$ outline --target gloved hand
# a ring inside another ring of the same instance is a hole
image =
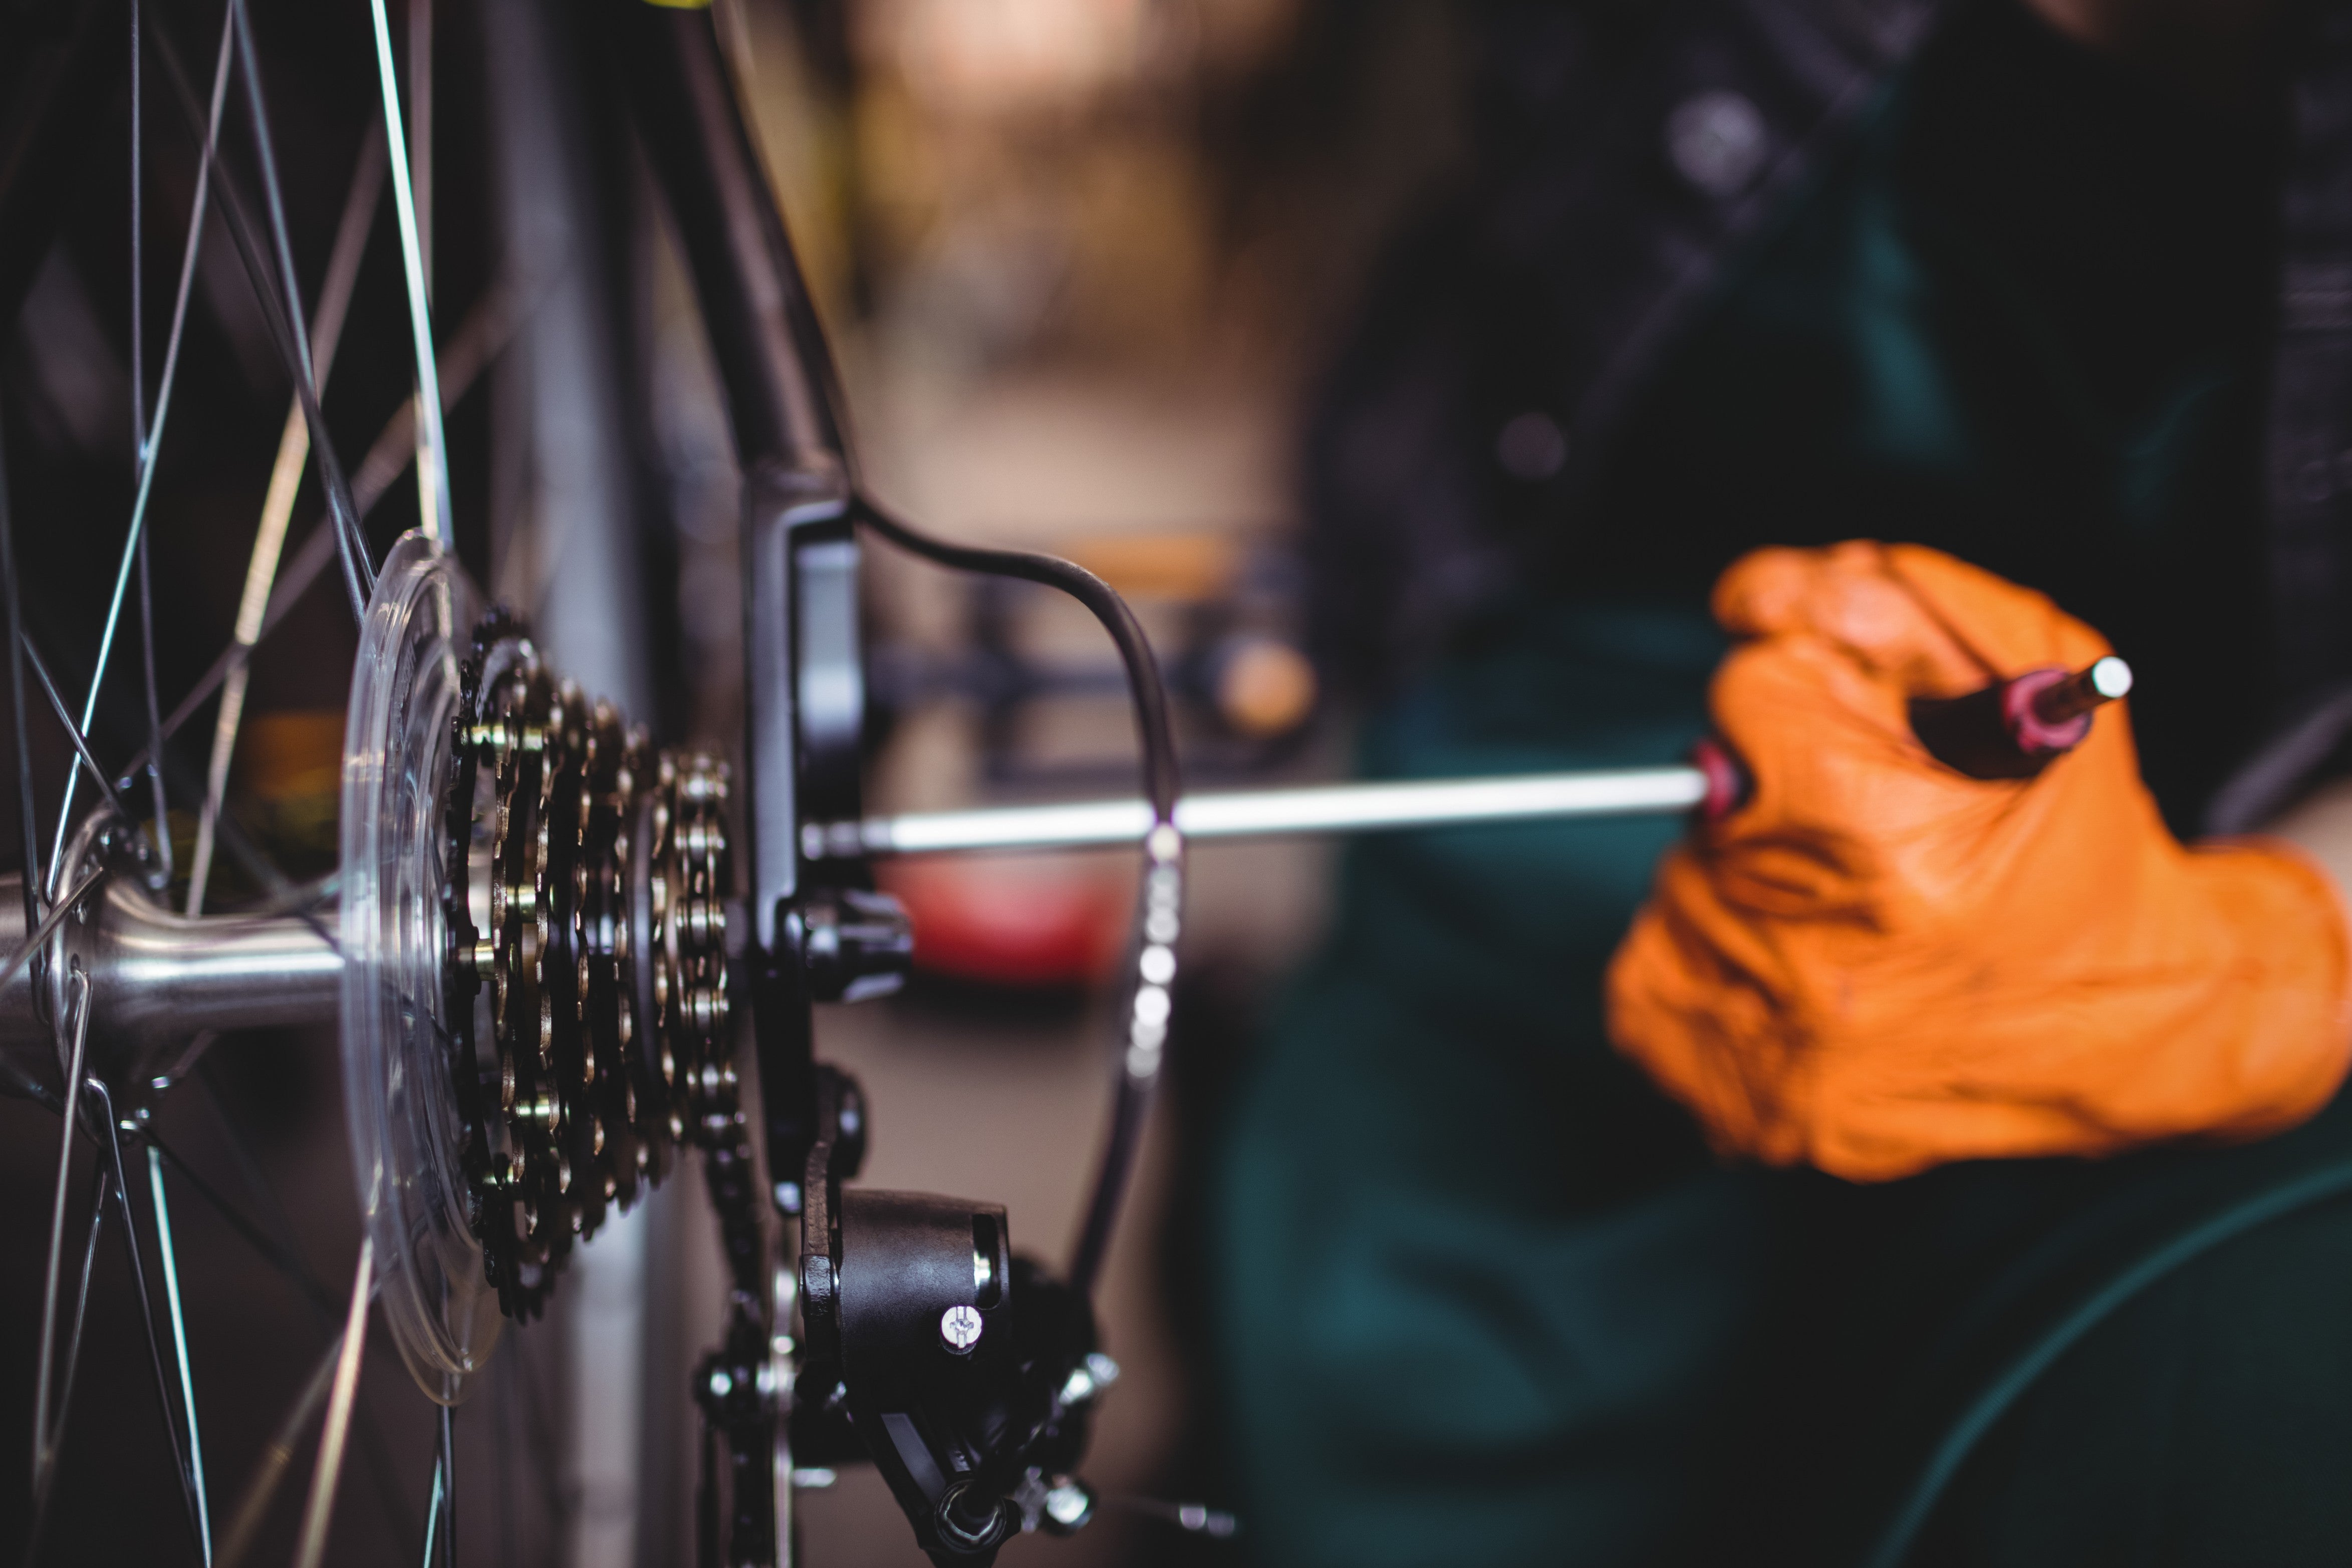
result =
[[[1720,1150],[1780,1165],[1805,1163],[1851,1180],[1891,1180],[1949,1160],[2102,1152],[2179,1137],[2252,1138],[2292,1125],[2326,1103],[2352,1057],[2352,946],[2335,885],[2292,848],[2253,840],[2186,849],[2169,836],[2139,777],[2125,712],[2101,709],[2086,741],[2030,781],[1979,782],[1937,763],[1911,733],[1910,699],[1956,696],[2038,666],[2080,667],[2108,651],[2101,637],[2043,598],[1929,549],[1854,542],[1818,551],[1763,550],[1733,565],[1717,585],[1714,613],[1738,638],[1710,692],[1715,725],[1754,781],[1747,802],[1671,852],[1607,976],[1612,1037],[1699,1118]]]

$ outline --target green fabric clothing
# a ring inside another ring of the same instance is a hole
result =
[[[1662,819],[1368,838],[1346,856],[1334,932],[1271,1018],[1223,1139],[1211,1233],[1233,1449],[1260,1560],[1285,1564],[1856,1563],[1969,1398],[2105,1279],[2236,1194],[2352,1160],[2352,1106],[2253,1149],[1960,1166],[1878,1188],[1716,1164],[1688,1121],[1607,1046],[1599,979],[1677,823]],[[1561,568],[1369,722],[1362,770],[1381,778],[1664,763],[1687,751],[1721,644],[1703,613],[1707,584],[1744,548],[1870,536],[1929,542],[2045,590],[2108,633],[2141,672],[2134,710],[2151,786],[2184,830],[2262,717],[2232,696],[2263,669],[2255,447],[2273,177],[2264,140],[2164,102],[1993,0],[1956,12],[1666,363],[1606,471],[1602,529],[1562,549]],[[2321,1204],[2221,1247],[2128,1300],[2031,1386],[1962,1466],[1914,1562],[2030,1563],[2335,1562],[2352,1540],[2352,1203]]]
[[[1708,1479],[1703,1495],[1720,1525],[1709,1562],[1743,1539],[1769,1544],[1740,1558],[1788,1563],[2092,1568],[2105,1564],[2335,1564],[2352,1544],[2352,1489],[2341,1485],[2352,1443],[2352,1100],[2344,1094],[2308,1125],[2263,1142],[2221,1150],[2154,1150],[2107,1161],[1970,1163],[1878,1187],[1853,1187],[1811,1173],[1783,1173],[1770,1182],[1772,1277],[1742,1389],[1725,1417],[1736,1464]],[[1965,1415],[2010,1385],[2018,1394],[1986,1425],[1898,1558],[1878,1555],[1937,1449],[1966,1430]],[[2167,1253],[2212,1243],[2145,1281],[2031,1376],[2034,1352]]]
[[[1759,1300],[1752,1183],[1713,1169],[1692,1127],[1603,1043],[1599,973],[1675,823],[1662,820],[1451,832],[1391,839],[1348,858],[1331,947],[1293,989],[1274,1025],[1227,1145],[1213,1282],[1222,1293],[1240,1469],[1254,1480],[1249,1531],[1262,1562],[1290,1563],[1640,1562],[1674,1519],[1704,1458],[1693,1446]],[[1650,763],[1680,755],[1703,729],[1703,688],[1722,645],[1705,617],[1681,613],[1559,609],[1486,654],[1465,657],[1375,727],[1367,763],[1385,776]]]

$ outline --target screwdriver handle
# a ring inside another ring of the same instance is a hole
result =
[[[2075,672],[2060,667],[2039,668],[1958,698],[1913,700],[1908,708],[1913,731],[1935,758],[1957,771],[1979,779],[2022,779],[2035,776],[2056,757],[2076,747],[2088,736],[2095,709],[2129,692],[2132,674],[2124,660],[2109,655]]]
[[[1972,777],[1990,780],[2030,778],[2087,738],[2095,709],[2126,695],[2132,687],[2132,673],[2124,659],[2109,655],[2077,671],[2052,666],[2031,670],[1958,698],[1913,700],[1908,713],[1915,734],[1939,763]],[[1706,791],[1696,810],[1703,821],[1717,822],[1746,803],[1752,783],[1741,762],[1717,736],[1707,735],[1694,747],[1690,762],[1706,778]]]

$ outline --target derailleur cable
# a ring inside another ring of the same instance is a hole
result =
[[[1146,1112],[1161,1068],[1171,1018],[1176,942],[1181,932],[1185,843],[1173,817],[1181,782],[1165,682],[1133,608],[1102,579],[1074,562],[1040,552],[960,545],[937,539],[898,518],[861,491],[852,498],[853,519],[900,550],[956,570],[1033,582],[1076,598],[1099,622],[1115,644],[1123,664],[1140,748],[1143,784],[1153,824],[1144,841],[1144,874],[1133,935],[1129,944],[1130,981],[1122,992],[1122,1046],[1109,1130],[1073,1252],[1066,1283],[1091,1300],[1132,1170]]]

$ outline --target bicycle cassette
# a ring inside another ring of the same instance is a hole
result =
[[[742,1113],[731,1055],[727,974],[728,770],[710,757],[657,752],[608,704],[591,700],[547,669],[522,623],[499,610],[487,615],[455,562],[420,534],[407,535],[385,561],[364,625],[347,728],[342,806],[343,1050],[355,1169],[394,1336],[412,1373],[436,1400],[455,1404],[494,1345],[501,1319],[537,1316],[571,1247],[664,1177],[680,1143],[731,1139]]]

